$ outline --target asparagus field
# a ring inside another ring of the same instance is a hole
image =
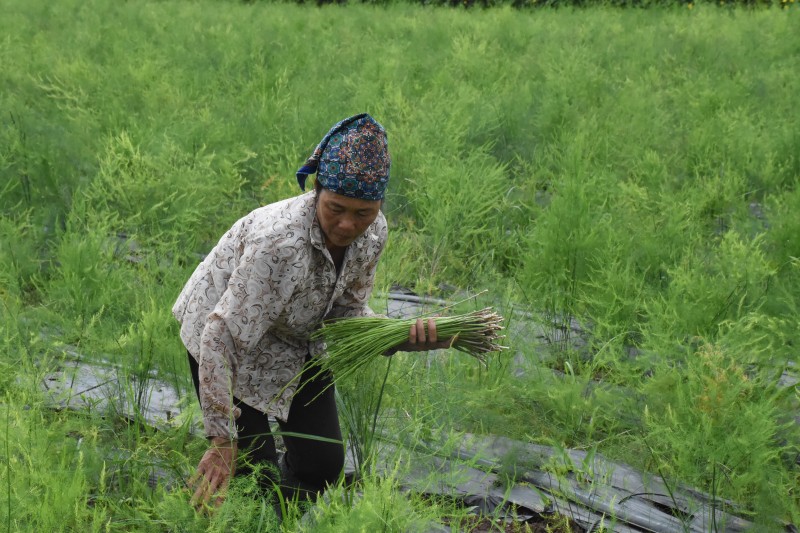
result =
[[[457,446],[467,434],[597,454],[664,478],[664,487],[693,486],[721,508],[756,524],[755,531],[781,531],[800,522],[800,367],[800,5],[786,1],[782,8],[697,5],[627,9],[601,5],[576,9],[455,9],[402,3],[330,5],[191,0],[3,0],[0,37],[0,529],[27,531],[431,531],[433,525],[468,531],[476,522],[454,499],[400,490],[398,480],[410,463],[397,441]],[[469,357],[453,349],[380,358],[336,380],[344,433],[350,447],[393,467],[360,472],[357,494],[342,481],[316,508],[314,525],[303,519],[305,505],[287,501],[281,526],[270,505],[255,496],[252,479],[236,480],[223,505],[212,514],[195,513],[184,486],[207,444],[193,429],[199,410],[172,305],[191,272],[233,222],[255,208],[299,193],[294,173],[333,123],[359,112],[370,112],[387,130],[393,165],[384,210],[390,238],[378,266],[371,308],[387,314],[388,293],[402,287],[421,301],[461,302],[450,314],[466,315],[492,306],[507,350]],[[76,362],[116,365],[123,388],[115,396],[74,409],[53,408],[42,386],[49,375]],[[176,409],[167,427],[154,428],[143,416],[156,380],[179,391]],[[522,461],[511,452],[497,460],[504,482],[521,479]],[[554,479],[580,478],[580,465],[541,464]],[[539,517],[553,531],[582,531],[559,514]],[[116,416],[113,405],[134,405],[134,416]]]

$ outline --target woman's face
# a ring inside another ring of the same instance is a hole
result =
[[[317,194],[317,217],[326,240],[327,247],[346,247],[365,232],[379,214],[381,205],[381,200],[366,200],[347,197],[325,189],[320,189]]]

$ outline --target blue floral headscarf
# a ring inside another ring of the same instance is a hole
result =
[[[388,181],[391,163],[385,129],[368,114],[364,113],[343,120],[332,127],[319,144],[311,156],[296,174],[298,183],[304,191],[307,177],[314,173],[323,188],[348,197],[369,200],[383,200]]]

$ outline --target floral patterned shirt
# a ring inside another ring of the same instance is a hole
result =
[[[316,192],[311,192],[256,209],[235,223],[193,273],[171,310],[181,325],[180,336],[188,351],[199,362],[200,400],[206,435],[236,438],[236,427],[229,413],[233,411],[232,396],[265,413],[286,421],[296,383],[284,388],[300,370],[308,355],[320,355],[322,344],[310,341],[310,335],[327,318],[374,315],[367,304],[372,290],[377,263],[387,238],[387,223],[382,213],[347,249],[338,276],[316,217]]]

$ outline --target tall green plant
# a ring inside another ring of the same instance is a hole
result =
[[[767,261],[762,250],[762,237],[747,240],[730,231],[722,239],[719,246],[708,249],[688,249],[681,262],[668,270],[669,286],[660,296],[646,304],[653,333],[682,337],[713,335],[720,323],[727,319],[735,319],[749,312],[758,311],[768,298],[770,287],[775,271]]]
[[[161,252],[171,250],[186,256],[200,245],[207,246],[212,243],[223,224],[228,224],[235,216],[228,212],[228,204],[234,203],[240,191],[242,180],[234,163],[219,160],[200,146],[190,153],[183,150],[169,139],[164,139],[158,151],[146,151],[135,142],[128,133],[123,132],[108,140],[97,176],[86,190],[86,199],[93,208],[89,215],[91,222],[95,216],[109,220],[112,231],[125,237],[142,240],[140,246],[155,247]]]
[[[369,476],[364,479],[361,488],[360,494],[355,494],[346,487],[339,485],[328,491],[325,497],[309,513],[307,517],[296,525],[297,531],[308,532],[356,532],[376,530],[390,532],[421,532],[428,531],[435,526],[437,515],[443,512],[442,506],[400,491],[394,473],[390,472],[385,477]]]
[[[768,524],[770,512],[784,517],[791,512],[791,479],[781,466],[783,445],[778,444],[786,434],[798,432],[795,427],[781,422],[780,406],[785,404],[786,392],[777,391],[760,375],[750,376],[732,353],[723,351],[713,345],[704,345],[697,352],[689,354],[684,361],[685,368],[678,369],[663,365],[643,388],[648,403],[644,415],[644,437],[658,467],[664,474],[702,488],[708,492],[740,502],[751,502],[753,511]]]
[[[344,429],[348,449],[354,458],[357,475],[365,475],[371,472],[379,450],[379,445],[385,424],[384,414],[382,410],[387,383],[391,369],[393,358],[387,358],[385,371],[381,371],[378,365],[370,365],[353,374],[349,379],[341,381],[336,391],[336,400],[341,422]]]
[[[17,216],[0,216],[0,298],[11,297],[19,297],[26,298],[32,296],[35,292],[33,281],[40,270],[42,262],[42,251],[39,247],[43,231],[35,226],[29,211],[23,211]]]
[[[544,311],[547,321],[554,325],[551,337],[568,341],[571,330],[571,320],[575,317],[582,319],[585,308],[580,298],[584,288],[590,282],[593,263],[596,257],[603,257],[609,242],[607,236],[612,227],[612,220],[605,212],[605,187],[601,179],[587,177],[585,171],[576,170],[577,174],[565,177],[549,185],[553,190],[546,205],[540,208],[527,237],[525,261],[517,276],[524,295],[532,309]]]
[[[50,267],[40,277],[38,283],[49,307],[58,314],[58,323],[68,329],[69,343],[85,337],[87,327],[97,323],[92,320],[111,310],[116,317],[126,317],[129,310],[117,304],[130,280],[130,274],[124,258],[118,257],[116,253],[117,242],[107,219],[101,221],[97,216],[93,225],[88,225],[85,217],[88,206],[84,204],[72,212],[67,222],[65,231],[58,236],[50,262]]]

